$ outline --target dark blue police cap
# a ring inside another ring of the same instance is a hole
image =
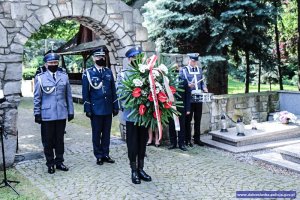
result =
[[[130,58],[142,53],[142,52],[141,48],[137,47],[134,47],[130,49],[126,52],[125,56],[128,58]]]
[[[45,55],[43,60],[44,62],[59,61],[59,57],[60,58],[58,54],[51,52]]]
[[[189,53],[187,54],[191,60],[198,61],[199,59],[199,53]]]
[[[105,56],[105,49],[102,47],[99,48],[94,50],[93,52],[93,56]]]

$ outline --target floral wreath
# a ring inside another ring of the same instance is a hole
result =
[[[178,91],[183,91],[178,88],[180,82],[176,81],[178,77],[178,73],[176,73],[176,64],[168,67],[163,64],[158,64],[158,56],[154,55],[148,59],[144,53],[137,55],[135,60],[129,64],[130,68],[126,70],[126,76],[121,81],[121,85],[118,89],[119,98],[122,102],[124,108],[132,111],[126,116],[135,119],[135,124],[141,126],[150,127],[153,131],[157,126],[159,133],[159,141],[162,137],[162,127],[168,124],[170,120],[174,120],[175,124],[176,130],[180,130],[178,117],[180,114],[175,107],[182,107],[183,101],[175,101],[174,95],[179,97]]]

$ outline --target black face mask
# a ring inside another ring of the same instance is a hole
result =
[[[49,72],[50,71],[53,73],[57,71],[58,69],[58,65],[48,65]]]
[[[95,63],[99,66],[106,66],[106,60],[102,59],[98,60],[96,60]]]

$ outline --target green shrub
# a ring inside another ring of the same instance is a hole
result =
[[[35,68],[25,68],[23,71],[23,75],[22,76],[24,80],[32,80],[30,79],[34,78],[35,74],[37,69]]]

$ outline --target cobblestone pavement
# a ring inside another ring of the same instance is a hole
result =
[[[21,162],[16,165],[16,169],[20,172],[45,193],[49,199],[62,199],[66,200],[87,199],[205,199],[209,200],[222,199],[235,199],[236,191],[243,190],[291,190],[296,191],[300,196],[300,175],[273,173],[260,166],[238,161],[232,155],[219,150],[206,147],[197,147],[189,148],[189,152],[183,152],[179,150],[168,150],[165,148],[147,147],[147,157],[145,163],[145,171],[149,173],[152,177],[153,181],[148,183],[144,182],[138,186],[131,183],[129,165],[127,155],[127,149],[124,143],[116,138],[112,138],[111,143],[111,157],[117,160],[115,164],[105,164],[101,166],[96,165],[92,150],[91,137],[91,130],[74,124],[68,124],[65,145],[66,150],[65,159],[65,164],[70,167],[70,171],[66,172],[57,171],[52,175],[48,174],[44,159],[29,160]],[[33,116],[28,114],[28,111],[20,109],[19,116],[23,124],[19,124],[19,132],[21,132],[20,149],[21,152],[32,152],[41,151],[40,130],[38,125],[33,123]]]
[[[111,156],[117,160],[115,164],[105,164],[102,166],[96,166],[91,147],[81,148],[80,146],[76,152],[69,151],[65,157],[65,162],[70,168],[70,172],[62,172],[58,171],[53,175],[48,174],[44,159],[32,160],[19,163],[15,168],[27,177],[51,199],[162,199],[235,199],[235,192],[238,190],[291,190],[300,192],[300,182],[299,177],[290,177],[278,174],[274,174],[266,170],[234,160],[229,157],[222,157],[219,153],[212,151],[207,147],[195,147],[184,153],[178,150],[171,151],[164,148],[159,148],[151,147],[146,150],[148,155],[145,165],[145,171],[152,175],[153,181],[149,183],[144,182],[140,185],[135,185],[131,183],[130,176],[130,169],[128,164],[126,146],[124,145],[114,145],[111,149]]]

